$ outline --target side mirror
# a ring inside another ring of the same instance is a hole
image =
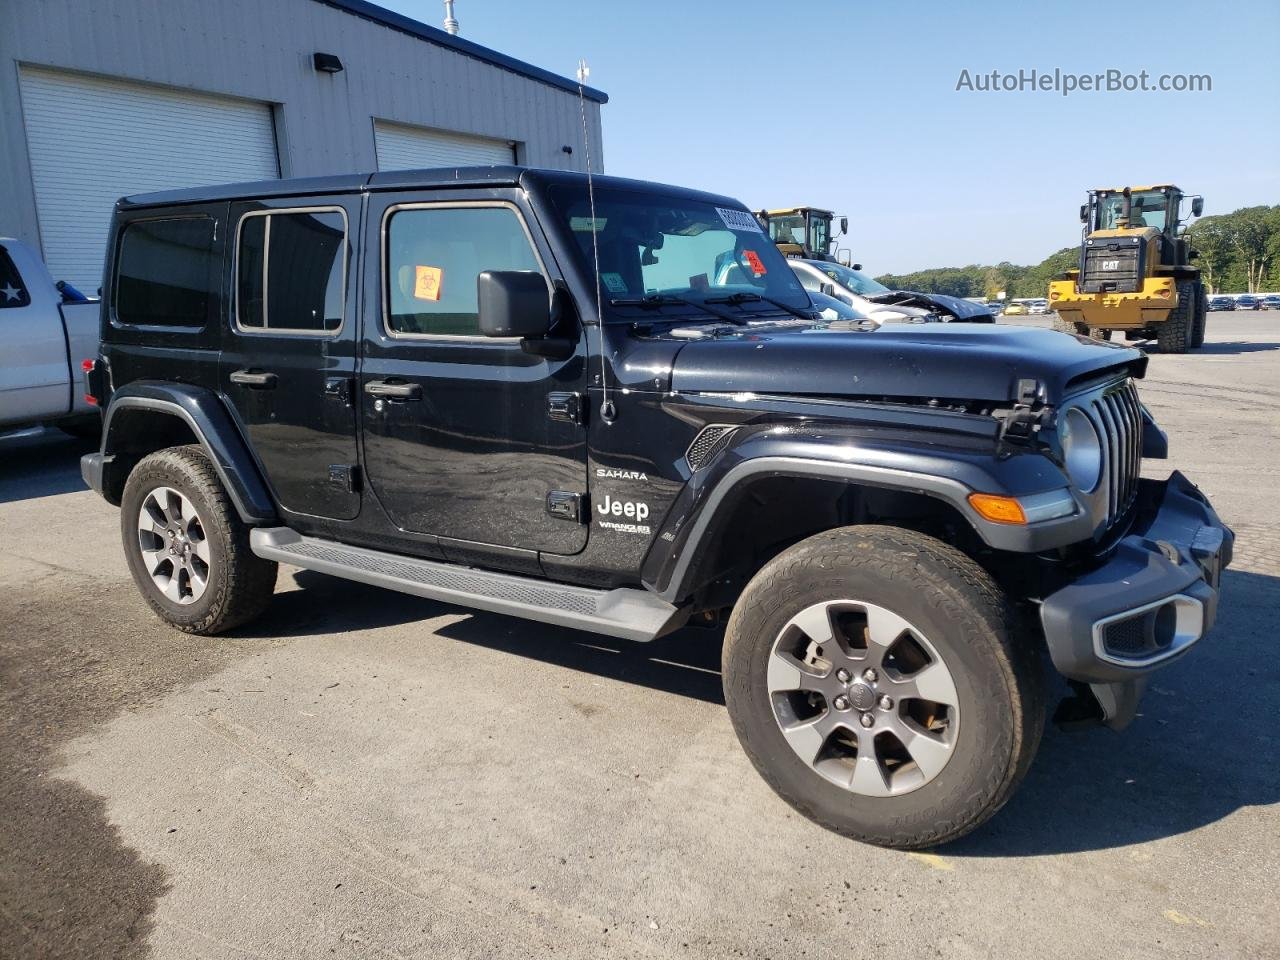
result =
[[[1192,205],[1192,215],[1195,217],[1199,217],[1202,215],[1204,206],[1204,201],[1202,196],[1197,196],[1193,198]]]
[[[541,338],[548,334],[551,322],[550,299],[547,283],[540,273],[520,271],[483,271],[477,277],[477,289],[480,333],[488,337],[521,338]]]
[[[1079,209],[1079,215],[1081,223],[1087,223],[1089,214],[1089,208],[1088,204],[1082,204]]]
[[[860,263],[855,263],[851,264],[851,269],[859,271],[863,270],[863,265]]]
[[[840,229],[842,235],[847,234],[848,230],[848,217],[841,217],[840,222]]]

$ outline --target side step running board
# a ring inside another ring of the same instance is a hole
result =
[[[409,557],[303,536],[288,528],[253,528],[250,539],[251,549],[258,556],[339,577],[418,596],[635,641],[649,641],[682,624],[678,609],[655,595],[640,589],[597,590]]]

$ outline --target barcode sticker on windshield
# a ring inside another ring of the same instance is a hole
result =
[[[746,211],[717,207],[716,210],[721,219],[730,230],[740,231],[763,232],[759,224],[753,215]]]

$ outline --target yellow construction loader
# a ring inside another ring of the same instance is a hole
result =
[[[833,250],[835,239],[832,235],[834,212],[814,207],[795,207],[791,208],[757,211],[756,217],[783,254],[787,257],[836,262],[837,258]],[[840,235],[846,234],[848,229],[848,217],[840,217]]]
[[[1198,218],[1204,209],[1202,196],[1187,197],[1176,185],[1092,189],[1080,211],[1083,230],[1079,267],[1061,274],[1049,284],[1048,303],[1057,314],[1056,328],[1108,341],[1113,331],[1123,332],[1127,340],[1156,339],[1162,353],[1181,353],[1203,345],[1207,313],[1207,299],[1199,269],[1191,263],[1198,255],[1191,247],[1182,215],[1183,200],[1191,200],[1190,215]]]

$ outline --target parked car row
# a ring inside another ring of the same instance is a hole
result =
[[[1280,310],[1280,294],[1257,295],[1253,294],[1229,295],[1220,294],[1209,299],[1209,311],[1258,310]]]

